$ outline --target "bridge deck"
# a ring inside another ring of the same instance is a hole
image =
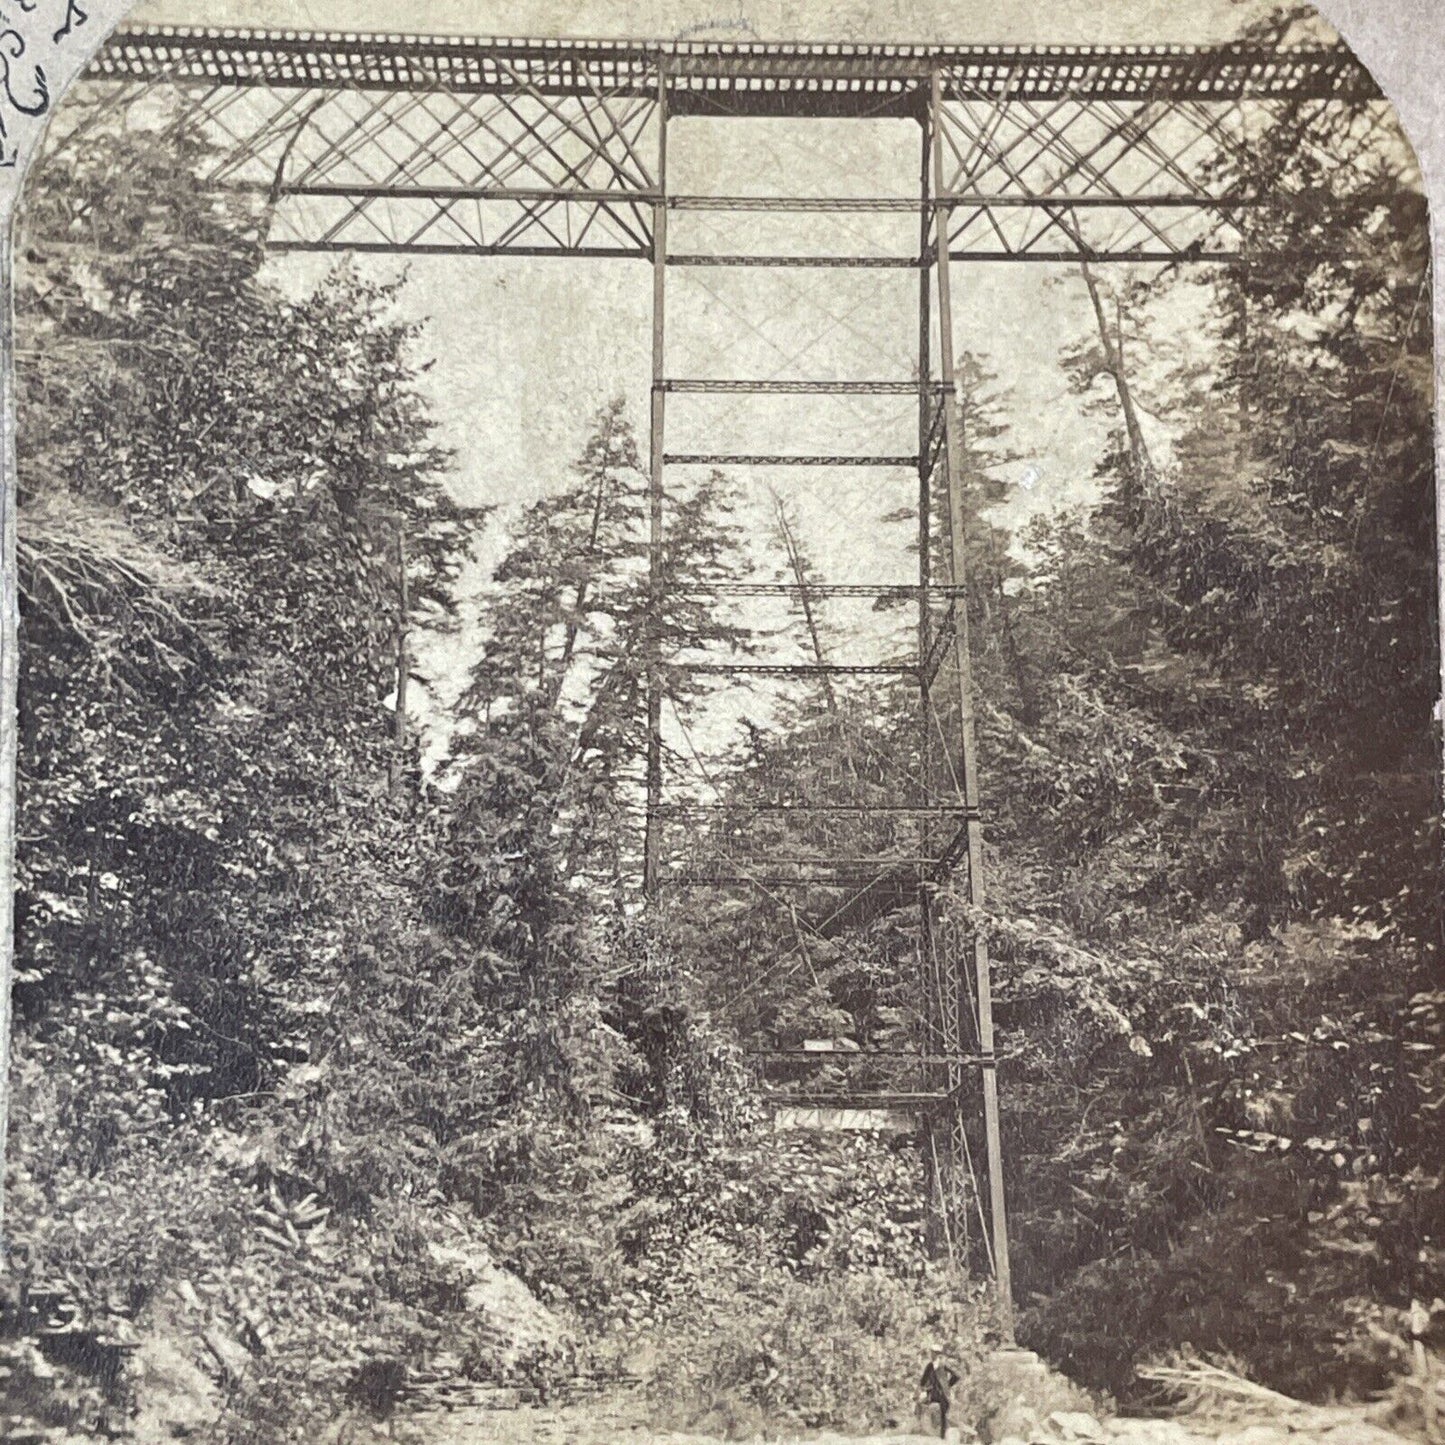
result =
[[[274,88],[358,87],[369,90],[411,91],[441,84],[455,94],[499,94],[524,85],[546,95],[655,95],[664,73],[671,114],[872,117],[920,114],[933,72],[943,72],[945,98],[961,100],[1181,100],[1375,98],[1379,92],[1365,67],[1344,47],[1277,49],[1256,46],[1032,47],[493,39],[159,28],[124,28],[112,37],[89,69],[90,79],[165,79]]]

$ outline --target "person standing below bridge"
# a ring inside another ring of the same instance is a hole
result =
[[[937,1407],[939,1416],[939,1437],[944,1440],[948,1439],[952,1389],[961,1378],[958,1372],[944,1359],[941,1347],[935,1339],[929,1342],[929,1357],[919,1382],[919,1392],[928,1403]]]

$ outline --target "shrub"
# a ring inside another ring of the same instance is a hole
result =
[[[907,1283],[876,1269],[813,1282],[780,1275],[726,1300],[698,1300],[681,1308],[668,1323],[651,1386],[659,1415],[678,1425],[735,1436],[770,1426],[868,1431],[900,1427],[914,1418],[917,1382],[933,1338],[944,1344],[964,1376],[959,1398],[965,1413],[974,1403],[968,1380],[981,1370],[990,1312],[974,1291],[942,1272],[928,1271],[916,1282]]]

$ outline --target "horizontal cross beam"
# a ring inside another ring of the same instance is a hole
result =
[[[862,1048],[854,1049],[779,1049],[746,1050],[746,1056],[778,1061],[789,1060],[827,1064],[849,1065],[858,1062],[897,1061],[925,1064],[981,1065],[996,1061],[996,1057],[972,1053],[944,1053],[891,1049]]]
[[[672,662],[668,665],[679,670],[697,674],[725,675],[729,674],[784,677],[881,676],[917,677],[918,668],[912,665],[802,664],[705,663]]]
[[[819,455],[713,454],[668,453],[664,458],[665,464],[681,466],[751,466],[764,467],[781,466],[798,467],[897,468],[912,469],[917,467],[919,458],[915,455],[861,455],[823,454]]]
[[[961,804],[937,804],[929,806],[881,804],[810,804],[775,801],[774,802],[686,803],[660,804],[655,811],[658,816],[686,817],[733,813],[748,814],[755,813],[890,816],[927,818],[977,816],[977,811]]]
[[[1045,209],[1099,208],[1133,209],[1142,207],[1168,209],[1186,208],[1223,211],[1238,210],[1261,203],[1255,196],[1216,196],[1205,191],[1128,194],[1080,194],[998,190],[947,193],[933,198],[926,206],[936,209],[960,207],[1034,207]],[[918,214],[922,208],[918,198],[798,196],[732,196],[673,195],[667,198],[668,207],[676,211],[742,213],[760,212],[803,213]]]
[[[942,1092],[912,1092],[856,1094],[838,1093],[815,1093],[811,1094],[778,1092],[769,1095],[767,1102],[773,1106],[789,1106],[805,1108],[878,1109],[911,1109],[932,1107],[953,1100],[954,1094]]]
[[[966,595],[966,589],[952,586],[913,583],[865,584],[813,582],[681,584],[672,589],[675,595],[698,596],[720,595],[750,597],[774,596],[795,597],[806,594],[811,597],[915,600],[925,595],[935,598],[949,598]]]
[[[749,267],[766,269],[917,269],[924,263],[917,257],[891,256],[837,256],[815,255],[673,253],[667,259],[669,266],[708,267]]]
[[[919,381],[843,381],[775,380],[669,379],[656,384],[656,389],[670,393],[689,394],[885,395],[918,396],[921,388]],[[924,388],[937,394],[943,390],[942,385],[923,383]]]
[[[646,260],[651,253],[643,247],[574,245],[552,246],[450,242],[412,242],[399,238],[395,240],[278,240],[268,243],[268,249],[278,254],[323,254],[428,255],[462,257],[562,257]],[[1082,260],[1099,263],[1168,264],[1183,262],[1246,264],[1250,257],[1231,250],[1151,249],[1069,251],[1060,249],[1015,251],[995,249],[951,252],[951,259],[962,262],[1076,265]],[[669,264],[744,265],[772,265],[780,268],[822,267],[880,269],[917,269],[918,262],[888,259],[828,258],[684,258],[672,257]],[[916,458],[899,458],[887,464],[915,467]],[[767,465],[790,465],[789,461],[773,458]],[[738,458],[728,459],[733,464],[742,464]],[[804,460],[805,465],[823,464]]]
[[[912,856],[896,853],[880,853],[866,858],[824,857],[820,854],[780,854],[754,858],[724,857],[717,859],[717,868],[745,868],[751,872],[760,868],[860,868],[870,868],[876,873],[883,868],[903,867],[916,868],[932,868],[949,860],[943,855],[918,855]]]
[[[876,884],[887,882],[893,875],[863,874],[805,877],[793,875],[707,874],[664,873],[657,880],[659,888],[757,887],[775,891],[805,889],[869,890]]]

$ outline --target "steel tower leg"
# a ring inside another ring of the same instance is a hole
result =
[[[652,208],[653,301],[649,495],[649,609],[646,666],[647,732],[644,862],[644,895],[655,899],[659,884],[661,853],[662,738],[661,611],[664,580],[662,576],[666,390],[665,312],[668,253],[667,224],[667,147],[668,105],[665,67],[658,67],[658,143],[657,198]]]
[[[982,827],[978,817],[978,789],[966,581],[965,532],[963,514],[962,438],[955,391],[955,368],[949,246],[952,211],[944,161],[942,127],[944,123],[941,74],[933,72],[931,115],[941,396],[944,422],[951,583],[955,598],[954,657],[959,694],[960,781],[966,810],[967,898],[972,908],[981,909],[985,899]],[[1013,1337],[1012,1291],[1003,1175],[988,945],[981,928],[974,926],[970,938],[977,1002],[978,1043],[983,1060],[982,1081],[993,1261],[1000,1319],[1007,1337]],[[961,953],[957,961],[960,994],[966,993],[965,958]]]
[[[935,399],[932,387],[932,284],[930,246],[933,221],[931,201],[931,111],[919,116],[921,136],[919,274],[918,399],[918,552],[917,657],[928,658],[932,650],[932,438],[935,421]],[[920,1119],[920,1138],[926,1184],[928,1251],[961,1262],[959,1230],[964,1214],[954,1205],[947,1133],[936,1113],[926,1113]],[[925,1030],[924,1050],[941,1056],[948,1048],[941,1016],[941,996],[933,894],[934,884],[925,865],[919,871],[917,904],[919,911],[918,970]],[[921,669],[919,680],[917,804],[926,809],[934,798],[932,729],[932,677]],[[920,820],[920,858],[930,858],[936,849],[937,831],[926,816]]]

